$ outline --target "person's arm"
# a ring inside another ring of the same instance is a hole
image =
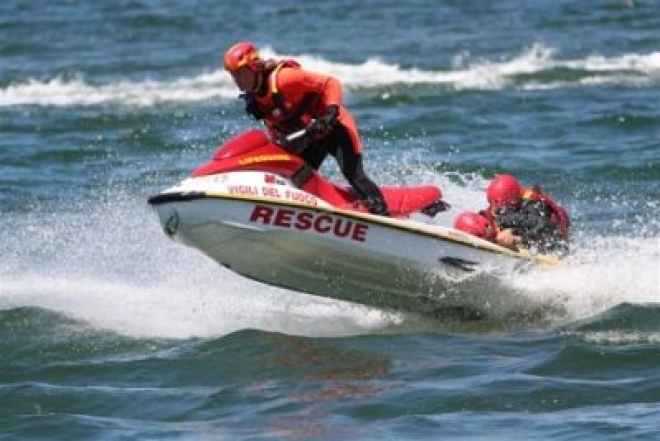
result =
[[[301,69],[282,69],[278,76],[278,84],[280,91],[289,102],[297,104],[302,103],[310,94],[314,95],[317,99],[318,106],[315,106],[319,112],[318,117],[322,117],[327,111],[328,107],[337,106],[335,107],[340,108],[342,104],[342,92],[340,83],[336,78],[329,76],[306,71]]]
[[[510,228],[505,228],[507,229],[500,230],[497,234],[495,241],[499,245],[510,248],[516,248],[516,246],[522,242],[522,238],[514,233],[514,230]]]
[[[326,109],[332,106],[339,108],[342,104],[342,92],[340,82],[336,78],[332,77],[325,77],[326,79],[322,90],[323,102],[326,108]]]

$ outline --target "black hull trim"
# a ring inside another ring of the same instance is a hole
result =
[[[148,199],[148,203],[152,205],[157,205],[167,203],[203,199],[208,196],[203,192],[186,192],[184,193],[165,193],[152,196]]]

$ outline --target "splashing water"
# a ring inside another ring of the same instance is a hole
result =
[[[222,335],[241,329],[254,328],[309,335],[346,335],[384,326],[401,320],[398,316],[385,314],[379,311],[277,289],[243,279],[221,268],[200,253],[168,240],[159,229],[157,220],[144,201],[128,197],[119,197],[86,211],[48,215],[33,215],[23,225],[17,225],[8,243],[7,258],[0,268],[0,308],[5,309],[27,306],[35,306],[57,311],[100,327],[131,335],[179,338]]]
[[[223,269],[196,251],[170,241],[159,231],[157,221],[144,202],[128,195],[116,195],[92,208],[72,208],[53,214],[33,214],[15,226],[5,252],[6,257],[0,269],[0,308],[5,309],[27,306],[35,306],[57,311],[100,327],[131,335],[179,338],[220,335],[249,327],[305,335],[347,335],[374,331],[402,323],[404,316],[270,287],[244,279]],[[507,281],[515,289],[524,293],[534,302],[562,306],[567,315],[556,319],[561,322],[588,317],[623,302],[642,303],[660,301],[658,269],[660,238],[603,237],[576,245],[574,256],[557,268],[539,269]],[[484,179],[467,179],[468,186],[453,183],[448,176],[436,176],[434,183],[452,193],[461,192],[464,205],[479,207],[483,194]]]

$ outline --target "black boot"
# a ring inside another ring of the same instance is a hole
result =
[[[364,200],[365,207],[366,206],[371,214],[390,217],[390,213],[386,203],[383,199],[379,199],[371,197],[369,197]]]

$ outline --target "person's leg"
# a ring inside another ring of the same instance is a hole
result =
[[[372,214],[385,215],[389,215],[387,204],[378,186],[368,177],[364,171],[362,163],[362,155],[356,152],[348,132],[342,125],[338,125],[322,142],[335,157],[342,172],[345,177],[364,201]]]
[[[303,188],[304,185],[308,180],[314,171],[318,170],[318,169],[329,154],[325,148],[322,145],[316,144],[315,145],[311,145],[299,155],[305,164],[296,171],[291,178],[292,182],[298,188]]]
[[[321,144],[315,144],[311,145],[299,155],[309,166],[315,170],[318,170],[329,153]]]

